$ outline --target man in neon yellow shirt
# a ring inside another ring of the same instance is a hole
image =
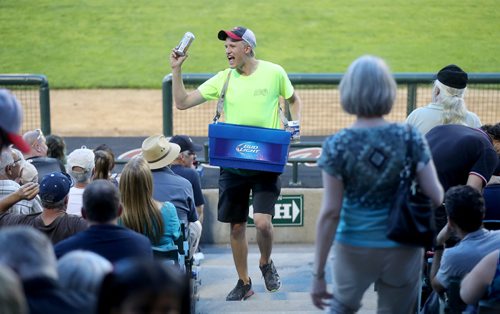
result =
[[[209,100],[218,99],[230,72],[230,77],[224,103],[225,122],[230,123],[271,128],[280,128],[279,109],[279,96],[288,99],[292,119],[299,124],[301,102],[283,68],[276,64],[255,58],[256,38],[252,31],[244,27],[236,27],[231,30],[218,32],[218,38],[224,42],[226,56],[229,63],[229,68],[218,73],[189,94],[183,85],[181,67],[187,56],[180,56],[173,52],[170,57],[172,72],[173,96],[177,108],[182,110],[190,108]],[[257,241],[261,255],[259,262],[267,290],[273,292],[280,289],[282,283],[271,258],[273,239],[273,231],[272,218],[275,204],[281,189],[279,174],[270,172],[254,171],[242,171],[237,169],[220,168],[219,188],[218,221],[230,223],[231,227],[230,241],[234,260],[239,279],[236,286],[227,296],[228,301],[244,300],[253,295],[251,279],[248,274],[247,258],[248,254],[248,243],[246,237],[246,224],[248,213],[248,203],[250,191],[252,191],[254,211],[254,220],[257,231]]]

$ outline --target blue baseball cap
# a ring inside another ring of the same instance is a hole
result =
[[[73,186],[73,182],[71,178],[68,174],[60,172],[53,172],[44,176],[41,182],[39,190],[39,195],[41,199],[45,202],[52,203],[56,203],[64,199],[69,192],[71,187]]]

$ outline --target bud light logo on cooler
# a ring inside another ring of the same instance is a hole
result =
[[[254,142],[244,142],[236,146],[235,150],[246,158],[259,159],[258,157],[260,152],[260,149],[258,145]]]

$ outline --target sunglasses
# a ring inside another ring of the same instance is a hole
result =
[[[184,151],[183,154],[187,156],[193,156],[197,154],[193,151],[189,150],[188,151]]]

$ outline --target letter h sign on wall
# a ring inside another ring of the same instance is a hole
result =
[[[303,226],[304,223],[303,218],[304,216],[303,195],[280,195],[275,205],[275,214],[272,221],[274,225],[278,227],[293,226]],[[253,215],[253,206],[252,199],[250,196],[249,205],[249,216],[247,222],[248,226],[254,226]]]

